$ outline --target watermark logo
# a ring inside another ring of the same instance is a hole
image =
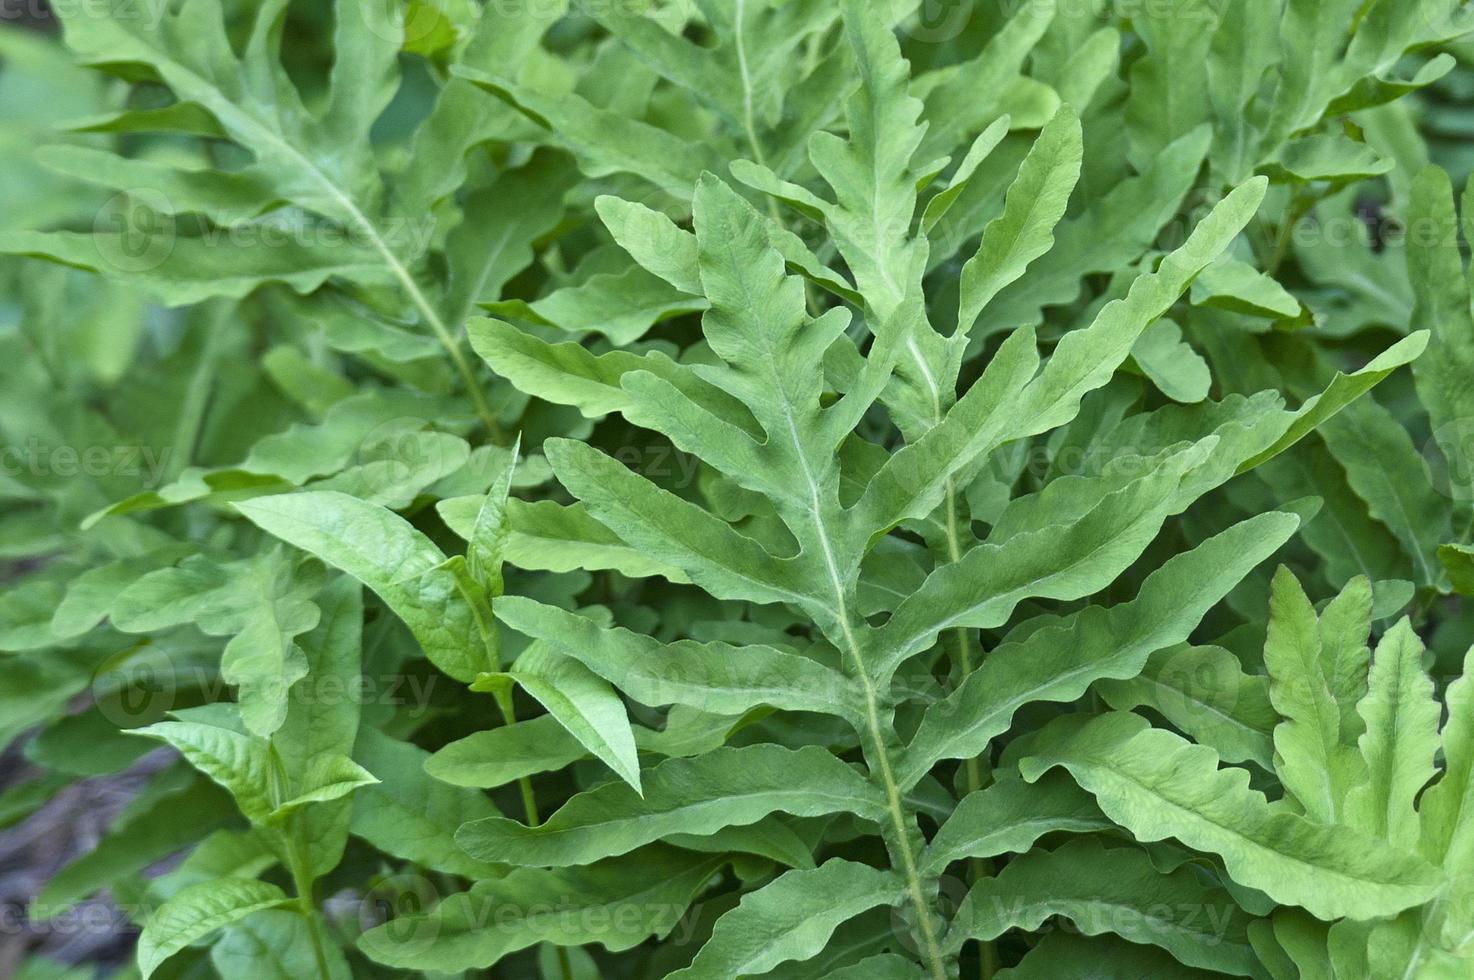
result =
[[[433,4],[419,0],[359,0],[353,6],[371,33],[380,39],[406,48],[415,48],[438,31],[446,30],[449,25],[445,14]]]
[[[179,691],[177,666],[167,652],[156,645],[150,644],[120,652],[102,663],[94,673],[91,684],[93,700],[103,717],[120,728],[138,728],[162,720],[176,705]]]
[[[901,29],[908,39],[927,44],[942,44],[957,38],[967,29],[973,15],[973,5],[965,0],[921,0],[913,16],[902,22]]]
[[[386,939],[395,945],[410,944],[429,946],[439,934],[440,917],[427,914],[440,904],[440,895],[435,885],[425,877],[411,874],[399,874],[381,879],[367,892],[359,904],[357,915],[360,930],[365,932],[383,926]]]
[[[67,479],[79,476],[96,478],[113,477],[136,477],[146,486],[157,486],[168,468],[173,447],[158,447],[136,444],[78,446],[48,444],[33,436],[18,445],[0,445],[0,474],[12,477],[55,477]]]
[[[1474,496],[1474,419],[1457,419],[1440,425],[1424,445],[1422,453],[1432,485],[1436,492],[1448,499],[1467,500]]]
[[[1241,671],[1236,661],[1228,657],[1203,656],[1202,652],[1189,646],[1184,646],[1166,655],[1154,678],[1157,696],[1161,702],[1173,702],[1180,721],[1189,718],[1199,722],[1208,722],[1220,717],[1231,717],[1239,701]]]
[[[932,932],[939,935],[944,929],[946,922],[953,921],[968,898],[968,885],[961,879],[952,875],[942,875],[936,882],[934,892],[928,896],[929,906],[927,913],[931,918]],[[918,910],[912,902],[906,901],[891,906],[891,927],[898,944],[915,955],[922,957],[925,953],[917,939],[922,933],[917,921]]]
[[[454,437],[434,431],[427,420],[406,416],[387,420],[374,426],[361,440],[352,461],[352,465],[372,468],[378,476],[393,484],[409,480],[419,474],[449,474],[468,462],[464,443]]]
[[[156,31],[168,11],[169,0],[0,0],[0,22],[28,21],[40,22],[59,17],[64,20],[96,19],[141,26],[146,30]]]
[[[177,239],[177,229],[170,200],[160,192],[149,189],[136,189],[113,195],[101,208],[94,219],[93,238],[102,270],[125,274],[140,274],[156,270],[172,255]]]

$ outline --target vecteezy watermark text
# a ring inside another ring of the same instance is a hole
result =
[[[79,476],[97,477],[120,476],[139,477],[149,486],[157,485],[168,467],[173,447],[158,447],[140,444],[96,445],[82,447],[67,445],[52,445],[32,436],[19,445],[0,445],[0,474],[12,477],[43,477],[50,476],[68,478]]]

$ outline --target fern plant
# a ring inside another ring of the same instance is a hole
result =
[[[30,898],[39,928],[105,888],[140,931],[131,976],[853,977],[1456,977],[1467,971],[1466,679],[1435,692],[1466,658],[1467,493],[1441,498],[1421,456],[1458,474],[1470,306],[1448,182],[1420,163],[1412,99],[1460,98],[1465,17],[1455,2],[1152,3],[1127,14],[1064,4],[962,4],[955,24],[912,2],[257,4],[172,0],[63,11],[67,44],[107,87],[0,33],[5,70],[52,75],[86,115],[38,154],[50,192],[0,227],[13,310],[0,319],[0,433],[13,445],[137,446],[143,471],[64,476],[54,462],[4,474],[0,555],[24,561],[0,597],[0,645],[12,683],[0,696],[0,727],[45,774],[0,794],[0,825],[24,818],[73,781],[160,766],[99,842]],[[1382,194],[1389,214],[1442,229],[1403,258],[1367,239],[1337,254],[1311,233]]]
[[[506,377],[547,399],[608,406],[704,460],[742,494],[741,524],[662,489],[581,442],[545,445],[558,480],[617,538],[722,600],[788,607],[805,644],[663,643],[546,603],[505,596],[494,603],[497,617],[535,642],[508,673],[482,676],[476,686],[496,691],[528,674],[533,690],[572,662],[645,705],[675,704],[736,719],[763,708],[834,715],[851,729],[836,745],[768,744],[719,748],[639,771],[629,723],[610,713],[605,731],[569,729],[623,778],[574,797],[539,826],[498,817],[464,825],[456,839],[476,859],[537,869],[566,883],[661,840],[743,840],[772,857],[780,814],[804,818],[846,813],[874,826],[888,869],[839,857],[786,872],[721,918],[687,970],[694,977],[761,973],[820,954],[835,927],[870,908],[903,903],[914,954],[878,953],[857,970],[949,974],[961,944],[1002,931],[973,910],[994,880],[985,878],[954,922],[936,914],[937,877],[953,859],[1004,854],[990,820],[968,820],[1007,792],[1022,812],[1051,801],[1010,777],[981,792],[941,824],[941,854],[927,847],[917,816],[947,792],[931,773],[942,759],[978,760],[1027,702],[1075,700],[1098,678],[1135,675],[1151,650],[1184,640],[1206,611],[1294,532],[1298,518],[1277,513],[1246,521],[1163,563],[1131,601],[1020,624],[977,672],[966,666],[972,630],[1001,628],[1024,599],[1075,600],[1098,592],[1138,560],[1167,517],[1234,473],[1280,451],[1360,382],[1342,382],[1307,411],[1286,412],[1272,399],[1232,406],[1242,413],[1186,442],[1164,433],[1153,453],[1100,477],[1071,480],[1008,504],[986,541],[977,541],[954,488],[999,447],[1070,422],[1084,394],[1104,384],[1141,335],[1231,243],[1258,207],[1264,185],[1252,181],[1227,196],[1182,246],[1041,361],[1032,329],[1012,332],[960,399],[953,393],[971,318],[945,337],[927,325],[921,287],[927,243],[912,232],[917,205],[911,159],[894,151],[900,120],[918,137],[920,106],[904,93],[905,67],[893,38],[874,14],[851,4],[845,26],[865,81],[848,106],[850,140],[814,140],[810,154],[836,200],[777,186],[823,219],[861,294],[868,349],[863,355],[843,309],[809,316],[803,281],[788,274],[767,220],[724,181],[703,176],[694,195],[694,235],[647,213],[631,253],[704,296],[703,335],[719,362],[683,367],[664,359],[602,358],[514,336],[494,320],[472,327],[478,350]],[[1272,816],[1265,805],[1239,807],[1234,830],[1258,845],[1245,861],[1223,839],[1194,841],[1250,885],[1318,912],[1371,918],[1427,899],[1437,885],[1431,871],[1355,833]],[[403,967],[427,962],[447,971],[491,964],[504,950],[504,937],[477,931],[476,909],[519,900],[538,879],[528,872],[484,885],[430,913],[421,943],[388,924],[362,940],[370,956]],[[965,271],[964,302],[983,308],[1054,223],[1019,234],[1016,214],[1039,181],[1062,203],[1073,182],[1078,131],[1067,111],[1040,137],[1003,216],[986,230],[980,250],[999,282],[975,295]],[[925,523],[954,529],[935,568],[910,590],[883,600],[865,565],[889,534]],[[335,561],[314,525],[331,501],[296,494],[240,506],[266,530]],[[955,655],[964,682],[949,695],[897,681],[909,669],[931,676],[939,636],[962,633]],[[854,431],[880,402],[913,440],[892,455]],[[816,363],[837,363],[836,396],[825,405]],[[865,776],[834,757],[835,748],[859,752]],[[1193,950],[1190,966],[1233,962]],[[1072,808],[1082,801],[1049,784]],[[1368,369],[1378,378],[1395,360]]]
[[[1441,704],[1424,665],[1425,647],[1405,617],[1383,633],[1373,653],[1367,643],[1372,605],[1370,588],[1364,578],[1355,579],[1317,615],[1291,574],[1282,569],[1275,579],[1265,656],[1271,698],[1282,719],[1274,728],[1275,768],[1285,789],[1285,802],[1321,823],[1358,826],[1445,869],[1449,883],[1436,900],[1391,919],[1373,923],[1342,921],[1328,926],[1281,909],[1260,940],[1280,953],[1264,957],[1268,964],[1296,962],[1300,973],[1330,969],[1337,975],[1396,976],[1457,976],[1467,964],[1469,934],[1467,824],[1464,804],[1468,671],[1449,687]],[[1442,755],[1442,771],[1435,770],[1435,757]]]
[[[1354,578],[1341,593],[1317,608],[1283,565],[1274,577],[1263,657],[1265,674],[1249,673],[1221,646],[1187,646],[1160,651],[1142,678],[1108,684],[1100,692],[1118,710],[1150,704],[1197,743],[1195,747],[1162,731],[1144,731],[1137,716],[1119,713],[1038,735],[1039,743],[1071,746],[1062,752],[1051,749],[1024,764],[1026,772],[1062,764],[1092,788],[1108,774],[1094,762],[1102,745],[1133,746],[1139,761],[1155,769],[1196,753],[1249,763],[1275,776],[1273,808],[1326,827],[1356,828],[1443,870],[1445,883],[1433,899],[1391,918],[1339,918],[1283,906],[1249,926],[1248,939],[1269,976],[1453,977],[1466,972],[1468,948],[1466,769],[1467,671],[1439,694],[1425,664],[1426,649],[1406,616],[1381,631],[1374,650],[1368,645],[1375,614],[1372,586],[1365,577]],[[1107,811],[1122,802],[1111,788],[1096,798]]]

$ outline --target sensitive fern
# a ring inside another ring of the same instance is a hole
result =
[[[44,774],[0,793],[0,826],[29,816],[70,783],[139,768],[149,780],[98,841],[29,900],[37,928],[105,889],[137,930],[131,976],[836,978],[1222,977],[1441,980],[1469,973],[1470,633],[1460,598],[1474,593],[1468,397],[1474,318],[1450,176],[1466,165],[1430,136],[1466,107],[1468,14],[1455,2],[1171,2],[1113,11],[1050,3],[956,5],[957,20],[909,0],[747,0],[683,3],[142,1],[61,12],[67,47],[108,86],[0,32],[1,75],[44,73],[80,112],[34,158],[0,150],[44,194],[0,223],[1,276],[17,302],[0,312],[1,553],[0,644],[7,671],[0,728]],[[137,447],[146,471],[79,473],[14,450]]]
[[[694,235],[659,225],[648,237],[685,250],[707,302],[702,333],[721,363],[646,371],[636,361],[601,378],[629,422],[661,433],[761,500],[747,534],[701,506],[662,489],[580,442],[546,444],[555,474],[586,510],[620,538],[720,599],[789,606],[816,629],[809,650],[661,643],[531,601],[503,598],[494,607],[502,622],[616,685],[637,703],[672,704],[738,717],[762,706],[829,713],[849,723],[869,780],[805,748],[726,748],[660,764],[640,783],[591,789],[535,828],[501,818],[466,825],[456,839],[479,859],[536,866],[597,862],[676,834],[710,835],[756,825],[775,814],[854,813],[877,827],[893,876],[857,888],[844,918],[905,896],[916,956],[932,975],[944,976],[970,925],[937,917],[937,866],[926,869],[916,806],[906,797],[940,759],[982,757],[1018,707],[1034,699],[1070,700],[1113,668],[1131,677],[1152,650],[1185,639],[1203,612],[1295,530],[1294,516],[1266,516],[1226,532],[1147,580],[1134,603],[1076,613],[1079,624],[1046,624],[1021,646],[1044,637],[1100,637],[1117,647],[1070,679],[1050,673],[1046,688],[1020,684],[997,710],[974,701],[1003,694],[999,674],[1013,662],[1040,665],[1039,650],[1013,656],[1005,643],[952,698],[917,697],[896,684],[896,673],[955,629],[965,658],[975,629],[997,629],[1025,598],[1076,599],[1099,591],[1135,561],[1165,519],[1273,444],[1292,427],[1292,413],[1276,411],[1247,439],[1166,446],[1131,479],[1084,479],[1046,521],[963,543],[956,485],[999,447],[1071,421],[1084,394],[1105,382],[1142,332],[1230,242],[1257,205],[1263,188],[1252,183],[1227,197],[1184,245],[1085,328],[1066,337],[1041,368],[1032,330],[1016,330],[960,400],[952,392],[969,330],[942,337],[927,324],[920,300],[927,242],[913,234],[916,200],[910,159],[877,145],[878,117],[916,118],[920,108],[894,86],[905,64],[874,16],[850,6],[845,24],[865,81],[849,105],[850,141],[815,140],[810,153],[839,200],[833,205],[806,194],[856,278],[869,337],[864,355],[843,308],[810,317],[802,279],[788,274],[763,215],[715,176],[700,179],[693,200]],[[754,974],[823,949],[800,895],[822,896],[850,865],[833,858],[819,868],[790,870],[720,920],[691,975]],[[865,616],[860,598],[866,557],[899,525],[910,520],[951,526],[935,568],[913,591]],[[985,232],[979,254],[1007,284],[1009,253],[1022,249],[1013,277],[1044,247],[1058,211],[1030,236],[1007,211]],[[1055,159],[1073,124],[1064,114],[1041,136],[1009,200],[1024,200],[1041,169],[1068,190],[1076,174]],[[556,376],[559,351],[525,340],[507,375],[555,401],[575,384]],[[897,425],[914,434],[910,445],[886,459],[853,431],[879,400],[899,404]],[[814,364],[832,362],[834,349],[848,352],[845,376],[826,405]],[[489,323],[472,331],[493,367],[504,367],[492,341],[510,328]],[[1389,884],[1371,889],[1380,910],[1416,901]],[[899,734],[896,714],[924,709],[910,745]],[[1312,860],[1311,880],[1323,888],[1338,872]],[[995,286],[974,299],[964,270],[965,302],[984,309]],[[1085,626],[1092,613],[1126,624],[1124,629]],[[1130,653],[1119,650],[1122,632],[1145,634]],[[392,961],[406,965],[423,952],[400,951]],[[485,964],[454,958],[447,969]],[[829,908],[826,930],[843,921]]]

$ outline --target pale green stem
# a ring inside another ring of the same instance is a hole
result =
[[[743,95],[743,121],[746,135],[756,163],[767,169],[766,156],[756,131],[753,85],[747,58],[743,24],[746,0],[735,0],[734,15],[735,50],[737,54],[741,87]],[[767,196],[767,207],[772,220],[782,228],[782,217],[776,200],[771,196]]]
[[[529,826],[535,827],[541,824],[540,813],[529,776],[523,776],[517,779],[526,818]],[[517,723],[515,708],[509,691],[505,696],[498,696],[496,700],[505,724],[509,726]]]
[[[961,537],[958,522],[958,506],[954,482],[949,478],[946,485],[946,508],[948,559],[954,564],[962,558]],[[956,629],[956,666],[959,677],[964,681],[974,670],[972,631],[964,626]],[[979,939],[979,977],[983,980],[992,980],[997,970],[996,948],[993,942]],[[972,756],[965,760],[964,767],[967,795],[976,792],[983,787],[982,770],[978,757]],[[979,859],[971,859],[969,863],[969,883],[974,884],[992,873],[991,865]]]
[[[302,169],[311,175],[326,196],[334,201],[357,231],[368,240],[421,316],[450,356],[467,389],[476,411],[494,441],[500,441],[500,429],[480,388],[475,375],[461,348],[458,337],[454,335],[416,282],[408,269],[385,241],[378,228],[332,178],[321,170],[298,149],[282,139],[268,127],[242,111],[239,118],[247,120],[283,153],[293,157]]]
[[[878,780],[886,798],[888,811],[895,834],[894,852],[900,859],[908,890],[917,918],[917,926],[927,965],[935,980],[947,980],[945,959],[935,931],[909,832],[915,824],[914,815],[908,812],[892,769],[880,715],[880,697],[863,657],[836,560],[824,522],[817,484],[802,451],[802,446],[790,413],[789,426],[810,493],[811,509],[821,553],[834,595],[834,606],[828,613],[839,626],[863,693],[865,704],[865,726],[874,748],[873,756],[866,752],[872,778]]]
[[[1293,241],[1294,230],[1315,205],[1317,197],[1302,190],[1297,190],[1294,195],[1278,231],[1273,249],[1267,262],[1265,271],[1267,275],[1274,276],[1288,255]]]
[[[299,912],[305,920],[321,980],[332,980],[320,930],[318,926],[316,909],[313,897],[314,879],[304,852],[300,833],[302,812],[300,810],[289,818],[291,827],[287,842],[291,874],[298,903]]]
[[[494,442],[501,442],[500,427],[481,390],[475,374],[461,347],[458,337],[453,335],[406,268],[393,254],[368,218],[345,197],[344,201],[360,225],[360,230],[367,235],[416,308],[426,321],[450,356],[467,389],[477,414]]]
[[[875,751],[866,753],[873,779],[877,779],[886,796],[887,807],[895,835],[894,851],[900,858],[909,896],[917,918],[917,926],[928,968],[936,980],[946,980],[947,974],[944,957],[931,918],[931,912],[911,842],[910,830],[916,821],[908,812],[891,766],[880,717],[879,696],[861,653],[842,589],[835,578],[837,608],[833,613],[842,630],[865,700],[865,724]],[[820,521],[819,526],[832,573],[834,567]]]

